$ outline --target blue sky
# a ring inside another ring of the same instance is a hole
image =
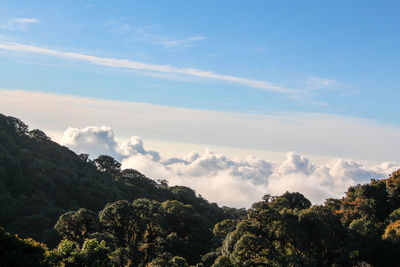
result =
[[[41,54],[0,50],[1,88],[32,90],[119,100],[127,100],[172,106],[201,109],[259,113],[294,112],[325,113],[372,119],[384,123],[400,125],[399,108],[394,99],[399,99],[400,69],[399,34],[400,20],[398,16],[400,5],[397,1],[273,1],[235,1],[98,1],[94,2],[68,1],[1,1],[0,6],[0,41],[21,44],[64,52],[72,52],[105,58],[126,59],[150,64],[167,65],[179,68],[191,68],[226,75],[267,82],[280,87],[298,90],[296,94],[274,92],[226,81],[173,73],[162,73],[101,66],[85,62],[68,60]]]

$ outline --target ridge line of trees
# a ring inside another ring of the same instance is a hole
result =
[[[111,157],[103,155],[92,161],[87,154],[78,155],[66,148],[55,143],[40,130],[28,130],[28,126],[18,119],[0,114],[0,227],[0,255],[0,266],[216,266],[400,266],[400,259],[397,254],[400,249],[400,170],[393,172],[387,179],[373,180],[367,184],[350,187],[342,199],[327,199],[323,205],[311,205],[310,201],[299,192],[287,192],[280,196],[266,195],[248,210],[221,207],[204,199],[186,186],[169,186],[167,181],[162,179],[155,181],[132,169],[121,170],[121,164]]]

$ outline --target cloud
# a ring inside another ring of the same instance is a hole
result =
[[[0,27],[7,30],[13,30],[17,29],[22,30],[27,30],[27,26],[31,24],[38,23],[40,22],[40,20],[32,18],[15,18],[11,19],[5,24]]]
[[[136,155],[148,155],[154,161],[159,161],[160,159],[159,153],[154,151],[144,149],[143,142],[141,138],[137,136],[132,136],[128,141],[124,142],[120,145],[115,141],[115,137],[113,129],[107,126],[91,126],[80,129],[69,127],[65,130],[59,144],[69,147],[77,153],[89,153],[92,159],[96,158],[100,155],[109,155],[114,157],[118,160],[121,160],[125,157]]]
[[[378,165],[366,166],[361,163],[339,158],[332,159],[324,164],[313,164],[304,156],[289,151],[282,162],[273,163],[264,159],[251,156],[245,158],[233,159],[223,154],[207,150],[203,153],[192,152],[181,158],[161,158],[158,152],[145,149],[142,139],[138,137],[133,137],[126,142],[118,144],[111,128],[106,126],[96,127],[91,126],[80,130],[68,128],[65,132],[61,143],[78,152],[85,152],[91,154],[93,158],[102,153],[98,150],[104,149],[104,154],[114,155],[118,159],[122,160],[122,168],[135,168],[152,179],[167,179],[171,185],[184,185],[193,188],[200,194],[210,200],[219,204],[237,207],[248,207],[254,202],[259,200],[265,194],[279,195],[287,191],[302,193],[314,203],[322,203],[328,197],[340,198],[349,186],[367,182],[372,178],[383,178],[400,167],[400,165],[392,162],[385,162]]]
[[[221,147],[241,149],[245,154],[265,155],[265,151],[281,153],[289,151],[296,151],[309,156],[334,158],[339,157],[380,162],[398,159],[398,151],[400,151],[400,129],[394,126],[377,123],[376,121],[329,114],[299,113],[246,114],[171,107],[127,101],[118,101],[26,91],[0,90],[0,112],[20,118],[33,127],[61,134],[69,126],[82,129],[89,125],[108,125],[117,131],[119,137],[128,139],[133,132],[146,140],[169,142],[172,146],[167,150],[188,152],[193,149],[202,151],[206,147],[210,147],[220,152]],[[280,155],[276,160],[283,160]]]
[[[288,154],[287,152],[286,160],[282,162],[277,170],[277,172],[280,176],[284,176],[293,173],[301,173],[307,175],[309,175],[313,170],[314,166],[310,163],[308,159],[304,157],[293,152],[289,152]]]
[[[117,152],[123,156],[121,157],[128,157],[134,155],[144,155],[150,157],[150,159],[156,162],[160,161],[160,156],[158,152],[144,149],[144,147],[143,142],[141,138],[137,136],[133,136],[126,142],[122,143],[122,145],[118,148]]]
[[[353,85],[343,83],[336,80],[331,79],[327,79],[313,76],[308,76],[304,82],[306,90],[310,92],[323,91],[338,91],[343,96],[348,96],[355,95],[359,93],[355,86]]]
[[[337,81],[335,80],[319,78],[320,77],[309,77],[307,80],[307,84],[310,89],[318,89],[322,87],[329,87],[333,86],[337,84]]]
[[[202,41],[208,39],[204,36],[199,34],[188,37],[180,38],[159,33],[159,26],[155,25],[139,26],[132,26],[124,21],[124,19],[120,19],[106,23],[106,26],[111,27],[111,32],[122,34],[126,37],[128,41],[138,43],[143,43],[162,46],[163,48],[170,49],[183,49],[192,47],[197,46],[199,41]]]
[[[96,158],[100,155],[104,154],[109,155],[121,160],[122,158],[118,152],[116,152],[118,146],[114,138],[114,131],[110,127],[104,126],[99,127],[91,126],[82,129],[78,129],[69,127],[64,133],[60,143],[65,146],[69,147],[77,153],[85,153],[89,152],[92,157]]]
[[[207,38],[201,35],[197,35],[195,36],[194,36],[182,39],[173,39],[165,37],[162,37],[156,38],[160,40],[155,40],[154,39],[153,44],[161,45],[165,47],[166,48],[187,48],[191,47],[196,46],[198,41],[201,41],[207,39]]]
[[[120,59],[94,56],[80,53],[67,52],[40,47],[27,45],[13,42],[0,42],[0,49],[11,51],[30,53],[38,54],[76,61],[80,61],[93,64],[117,68],[138,70],[162,73],[178,74],[201,78],[218,80],[226,82],[238,84],[271,92],[287,94],[295,94],[300,92],[297,90],[284,87],[266,81],[258,80],[254,80],[241,77],[219,74],[214,72],[190,68],[181,68],[168,65],[158,65],[124,59]]]

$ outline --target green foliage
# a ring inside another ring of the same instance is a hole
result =
[[[399,266],[399,260],[396,254],[400,247],[400,206],[397,195],[398,181],[400,172],[396,172],[386,180],[372,180],[370,184],[360,185],[349,188],[345,198],[340,200],[328,199],[324,206],[311,206],[308,200],[301,194],[287,192],[281,196],[264,195],[263,200],[253,204],[247,213],[247,218],[242,218],[235,229],[231,229],[229,234],[225,234],[224,229],[230,228],[229,221],[220,223],[215,226],[214,235],[226,235],[220,247],[215,252],[221,251],[222,255],[215,260],[214,265],[219,267],[220,261],[227,261],[226,265],[247,266],[355,266],[372,264],[374,266]]]
[[[46,256],[47,248],[44,244],[37,242],[32,239],[22,239],[7,233],[4,229],[0,227],[0,266],[47,266],[46,260]]]
[[[232,262],[229,257],[225,256],[221,256],[217,258],[212,266],[213,267],[235,267],[235,266]]]
[[[400,170],[393,173],[389,178],[351,187],[343,199],[327,199],[324,205],[311,205],[310,201],[298,192],[287,192],[280,196],[265,195],[261,201],[254,203],[250,209],[219,208],[215,203],[210,203],[190,188],[182,186],[169,186],[165,179],[152,180],[133,169],[120,170],[121,164],[111,157],[103,155],[91,162],[87,154],[77,155],[68,149],[53,142],[41,130],[30,130],[21,120],[0,114],[0,224],[8,231],[45,242],[53,249],[49,251],[46,246],[31,239],[21,239],[0,228],[0,266],[199,266],[370,266],[400,266],[400,260],[397,255],[400,248]]]
[[[388,217],[389,220],[392,221],[400,220],[400,208],[398,209],[397,209],[390,213],[390,215]]]
[[[89,160],[87,155],[77,155],[68,149],[53,142],[41,130],[34,130],[28,131],[28,126],[18,119],[5,116],[0,114],[0,225],[12,233],[17,233],[23,237],[31,237],[47,244],[53,249],[62,238],[67,238],[82,243],[85,238],[90,238],[97,231],[95,226],[81,218],[77,218],[75,213],[80,209],[90,210],[97,213],[104,208],[107,203],[112,203],[118,200],[126,200],[130,202],[140,198],[146,198],[162,202],[169,200],[178,200],[193,207],[198,217],[201,217],[203,226],[200,231],[206,229],[204,234],[199,234],[207,238],[211,237],[209,229],[216,223],[223,219],[229,218],[230,215],[213,203],[209,203],[189,188],[179,187],[169,187],[165,181],[161,180],[157,182],[132,169],[120,171],[120,163],[108,156],[101,156],[93,161]],[[199,245],[202,252],[192,252],[202,254],[206,249],[207,240]],[[64,221],[68,221],[70,229],[63,229]],[[74,211],[63,218],[58,217],[70,211]]]
[[[66,213],[61,216],[54,227],[62,238],[71,240],[79,244],[92,233],[96,232],[99,226],[98,217],[96,213],[86,209],[82,208],[75,212],[71,211]]]
[[[94,239],[87,239],[84,243],[80,252],[80,257],[82,258],[81,262],[84,263],[80,266],[110,266],[111,264],[109,257],[109,253],[111,252],[109,247],[107,247],[105,241],[103,241],[99,242],[98,240]]]
[[[311,202],[300,193],[297,192],[291,193],[287,191],[287,192],[283,194],[280,198],[283,198],[287,200],[289,204],[289,208],[292,209],[299,209],[297,210],[307,209],[311,207]]]
[[[225,237],[228,233],[233,231],[235,229],[237,222],[236,220],[228,219],[227,219],[216,224],[213,229],[213,234],[217,236],[221,236]]]
[[[56,249],[52,250],[47,257],[47,261],[53,266],[81,267],[105,267],[112,266],[111,255],[110,256],[111,251],[109,247],[106,246],[105,241],[100,242],[95,239],[86,239],[82,245],[81,249],[73,242],[69,240],[62,240]]]
[[[248,212],[248,216],[239,223],[234,231],[228,234],[222,244],[222,252],[234,265],[241,266],[324,266],[334,264],[343,264],[342,255],[347,233],[341,222],[329,209],[319,206],[311,207],[307,209],[302,206],[289,205],[288,192],[282,196],[273,198],[270,202],[264,201],[255,203]],[[301,196],[300,203],[307,203]]]
[[[359,234],[367,236],[371,234],[374,230],[374,223],[365,218],[359,218],[361,219],[356,219],[352,221],[349,225],[349,230],[359,233]]]
[[[188,265],[185,259],[181,257],[177,256],[176,256],[172,258],[170,262],[172,266],[177,267],[188,267]]]
[[[169,253],[163,253],[159,255],[147,265],[150,267],[189,267],[189,266],[184,258],[179,256],[174,256],[174,257]]]
[[[106,173],[117,176],[120,174],[121,170],[121,163],[120,163],[113,158],[109,156],[105,155],[100,155],[96,160],[95,158],[94,163],[100,171],[106,172]]]

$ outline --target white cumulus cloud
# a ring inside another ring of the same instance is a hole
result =
[[[281,162],[275,163],[252,156],[236,159],[208,150],[202,153],[193,152],[181,158],[162,158],[158,152],[145,149],[142,138],[132,136],[128,141],[121,143],[116,142],[113,130],[109,127],[105,126],[98,127],[92,126],[81,129],[68,128],[64,133],[61,143],[79,153],[89,153],[93,159],[102,154],[108,154],[122,161],[122,168],[133,168],[154,179],[167,179],[171,185],[184,185],[192,188],[210,201],[223,205],[238,207],[248,207],[254,202],[259,200],[265,194],[279,195],[287,191],[298,192],[302,193],[314,203],[322,203],[328,197],[340,198],[350,186],[366,182],[373,178],[383,178],[395,170],[400,168],[400,164],[392,162],[384,162],[378,165],[368,166],[350,160],[338,158],[332,159],[324,164],[312,164],[307,157],[291,152],[286,153],[286,159]]]
[[[104,126],[98,127],[94,126],[90,126],[85,128],[81,129],[72,128],[70,127],[65,131],[61,140],[61,144],[70,148],[77,153],[90,153],[91,157],[95,158],[102,154],[106,154],[115,157],[120,160],[122,159],[117,151],[119,147],[114,139],[114,130],[110,127]]]

